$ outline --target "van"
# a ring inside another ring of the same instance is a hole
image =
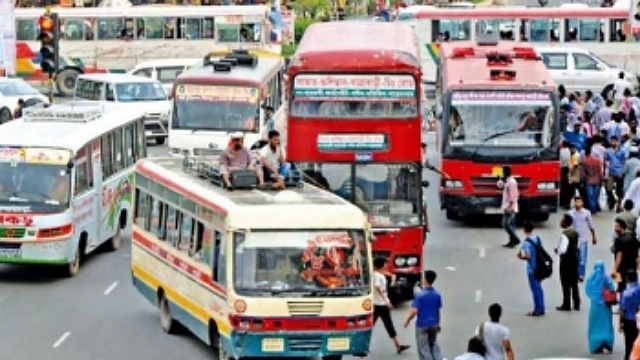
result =
[[[191,66],[202,64],[202,59],[190,58],[192,59],[162,59],[143,62],[137,65],[131,70],[127,74],[146,77],[157,80],[161,83],[167,94],[171,97],[173,84],[179,74]]]
[[[614,82],[618,79],[620,71],[625,73],[625,78],[632,86],[632,93],[638,92],[638,78],[633,74],[625,71],[613,65],[608,63],[589,51],[581,48],[573,47],[536,47],[537,52],[542,58],[554,81],[558,84],[562,84],[566,88],[567,92],[572,92],[579,91],[583,93],[588,89],[596,93],[600,92],[604,98],[612,98],[613,94]]]
[[[142,108],[146,112],[145,123],[145,135],[148,140],[155,140],[156,144],[160,145],[164,144],[168,135],[168,127],[170,107],[170,102],[160,82],[156,80],[144,77],[125,74],[110,74],[80,74],[76,82],[73,97],[74,101],[103,103],[108,106],[129,107],[138,109]]]

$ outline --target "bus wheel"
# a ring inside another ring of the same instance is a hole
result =
[[[340,360],[342,359],[342,355],[327,355],[322,357],[322,360]]]
[[[80,74],[80,72],[74,69],[65,69],[56,74],[56,88],[59,93],[66,97],[73,96],[75,85],[77,78]]]
[[[217,343],[218,351],[218,360],[232,360],[236,359],[235,357],[231,357],[226,351],[224,348],[224,344],[222,342],[222,336],[218,336],[218,345]]]
[[[168,334],[175,334],[177,327],[177,323],[172,317],[169,306],[168,301],[163,293],[159,300],[160,314],[161,326],[164,331]]]
[[[76,250],[74,259],[68,264],[66,270],[66,274],[68,277],[72,277],[76,276],[79,271],[81,262],[80,245]]]
[[[12,114],[10,110],[7,108],[5,107],[0,110],[0,124],[7,122],[11,120],[12,120]]]
[[[166,138],[164,137],[156,137],[155,140],[156,145],[164,145],[166,141]]]
[[[116,232],[110,239],[108,243],[108,246],[109,250],[114,251],[118,250],[120,248],[122,241],[122,233],[121,235],[122,229],[122,224],[118,223]]]
[[[449,220],[456,220],[458,219],[458,215],[455,211],[448,209],[446,211],[446,219]]]

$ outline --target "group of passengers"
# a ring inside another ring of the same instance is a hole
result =
[[[259,186],[264,186],[265,183],[272,183],[273,188],[278,189],[285,189],[285,180],[288,176],[291,168],[290,164],[285,162],[285,153],[280,141],[280,133],[274,129],[268,131],[268,142],[256,154],[244,146],[244,133],[239,132],[231,134],[230,144],[227,148],[220,156],[220,172],[223,178],[225,187],[230,191],[234,189],[231,179],[231,173],[238,170],[252,170],[256,172]]]

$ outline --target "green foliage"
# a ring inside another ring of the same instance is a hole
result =
[[[315,22],[316,22],[316,20],[312,18],[296,17],[294,26],[295,28],[295,44],[299,43],[304,33],[309,26]]]
[[[296,0],[296,13],[304,16],[308,13],[311,18],[315,18],[319,15],[324,14],[330,12],[331,8],[331,0]]]
[[[295,52],[297,46],[294,44],[283,44],[282,47],[281,51],[281,55],[284,57],[292,57]]]

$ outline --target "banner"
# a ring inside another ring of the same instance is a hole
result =
[[[188,101],[226,102],[242,102],[257,103],[259,96],[259,92],[258,88],[234,86],[197,85],[187,84],[179,84],[176,89],[176,99]]]
[[[13,165],[20,163],[40,164],[59,165],[64,165],[68,164],[71,158],[71,152],[68,150],[55,149],[39,148],[13,147],[0,147],[0,163],[9,163]]]
[[[14,0],[0,0],[0,69],[4,70],[4,76],[16,76],[16,35],[14,5],[15,7]]]
[[[496,102],[509,104],[520,103],[532,104],[537,103],[550,104],[551,100],[551,96],[549,93],[541,92],[519,91],[457,91],[453,93],[452,98],[453,103],[458,103],[462,102],[467,103],[488,103],[486,102],[492,103]]]
[[[329,100],[340,101],[358,101],[371,100],[400,101],[415,100],[417,95],[415,81],[413,77],[408,75],[312,75],[301,74],[294,77],[294,97],[299,100],[314,100],[325,101]]]

